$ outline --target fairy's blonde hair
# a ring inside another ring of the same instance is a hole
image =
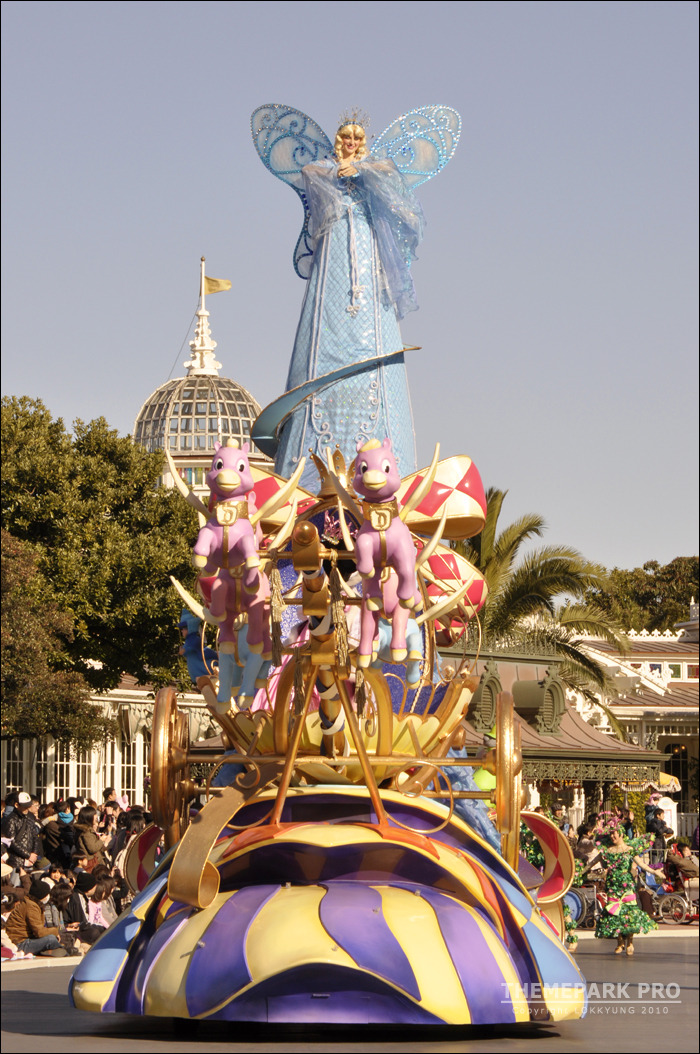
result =
[[[341,150],[342,142],[342,133],[351,128],[356,136],[362,140],[361,144],[356,151],[355,158],[359,160],[366,156],[369,152],[366,145],[367,139],[365,129],[360,125],[349,123],[340,126],[336,134],[334,145],[334,152],[336,157],[340,159],[342,156]]]

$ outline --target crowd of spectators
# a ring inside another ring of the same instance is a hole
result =
[[[92,800],[73,797],[42,804],[37,796],[24,792],[11,793],[2,804],[2,960],[43,956],[58,957],[83,954],[118,916],[133,896],[125,878],[126,853],[131,842],[151,820],[144,806],[132,805],[113,788],[106,788],[101,805]]]
[[[131,842],[151,820],[144,806],[130,804],[112,788],[105,789],[101,806],[92,800],[73,797],[42,804],[37,796],[26,792],[11,793],[2,804],[2,960],[44,956],[83,955],[128,904],[132,895],[125,877],[127,852]],[[599,855],[600,836],[616,827],[629,839],[635,835],[635,816],[631,809],[618,808],[612,813],[593,813],[576,828],[568,821],[562,804],[554,803],[549,816],[568,837],[583,874],[593,867]],[[686,880],[690,878],[697,897],[698,866],[689,846],[666,847],[674,832],[666,825],[663,813],[653,795],[647,804],[644,826],[651,843],[650,866],[661,867],[670,851]],[[533,811],[545,813],[539,806]]]

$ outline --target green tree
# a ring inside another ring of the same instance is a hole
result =
[[[545,527],[543,519],[535,514],[528,514],[499,532],[498,523],[507,492],[492,488],[487,491],[487,515],[484,529],[479,536],[457,545],[458,550],[483,573],[490,592],[480,615],[484,645],[505,644],[552,653],[561,661],[560,674],[565,682],[588,695],[606,686],[606,671],[586,650],[586,634],[603,638],[624,652],[628,645],[618,625],[589,595],[595,590],[605,589],[605,572],[603,568],[586,560],[577,550],[564,546],[541,546],[522,556],[523,547],[534,538],[542,537]]]
[[[591,589],[590,598],[600,605],[613,618],[627,629],[654,631],[663,631],[673,628],[676,623],[688,620],[691,599],[698,596],[700,588],[700,564],[698,557],[677,557],[664,567],[656,561],[647,561],[642,567],[629,570],[615,568],[608,574],[605,589]]]
[[[33,737],[49,734],[78,748],[88,747],[114,730],[111,724],[89,700],[89,687],[81,674],[65,668],[69,663],[66,647],[72,639],[72,619],[51,600],[50,586],[38,570],[39,555],[26,543],[19,541],[3,530],[2,543],[1,615],[2,619],[1,652],[2,716],[2,737]]]
[[[2,525],[14,536],[35,546],[39,554],[38,568],[49,584],[55,602],[70,619],[74,635],[64,644],[71,669],[82,674],[93,689],[103,690],[117,686],[123,674],[130,674],[140,683],[169,681],[177,671],[178,624],[181,605],[168,580],[171,573],[187,584],[192,583],[191,548],[197,531],[196,516],[177,494],[158,485],[163,463],[162,454],[150,454],[110,428],[102,417],[87,424],[77,420],[72,438],[39,401],[10,398],[2,401]]]

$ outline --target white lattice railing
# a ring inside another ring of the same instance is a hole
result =
[[[692,838],[699,819],[698,814],[694,812],[690,813],[683,813],[679,811],[677,814],[677,820],[676,824],[677,828],[676,833],[678,837],[688,838]]]

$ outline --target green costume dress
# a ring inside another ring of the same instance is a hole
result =
[[[636,879],[631,872],[635,855],[649,850],[649,835],[644,837],[625,841],[630,851],[615,852],[607,848],[601,848],[601,855],[608,870],[605,887],[605,891],[608,899],[607,904],[596,925],[595,936],[601,938],[631,937],[635,934],[648,932],[657,928],[656,923],[638,906],[636,894]]]

